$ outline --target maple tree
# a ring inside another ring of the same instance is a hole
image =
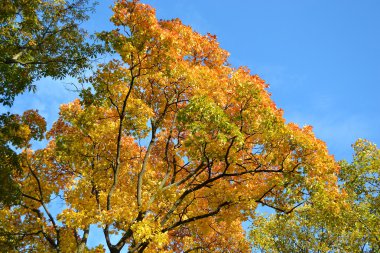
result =
[[[275,214],[267,218],[260,216],[255,218],[250,235],[256,249],[262,252],[378,252],[380,248],[380,233],[379,229],[380,223],[379,195],[380,189],[380,150],[372,143],[366,140],[359,139],[353,146],[355,152],[352,164],[341,160],[341,170],[339,174],[340,188],[345,194],[339,200],[340,212],[329,213],[324,207],[315,208],[316,203],[311,202],[289,215]]]
[[[49,142],[46,148],[34,151],[30,149],[29,139],[43,130],[45,122],[36,113],[25,125],[24,141],[18,147],[23,150],[19,155],[21,170],[11,176],[19,184],[21,197],[19,204],[2,208],[0,218],[0,242],[10,251],[100,252],[104,250],[103,244],[93,249],[86,247],[91,225],[98,225],[103,231],[108,250],[113,253],[127,248],[129,252],[194,252],[198,251],[223,252],[247,252],[251,249],[241,222],[255,215],[254,211],[259,204],[268,206],[280,212],[289,213],[310,198],[334,211],[336,207],[331,200],[340,196],[336,183],[337,164],[327,151],[326,145],[315,137],[310,126],[301,127],[285,121],[281,112],[271,99],[264,81],[244,67],[234,68],[227,63],[228,52],[220,48],[215,36],[198,34],[179,20],[157,20],[153,7],[136,1],[116,1],[112,20],[117,29],[99,34],[107,48],[117,53],[121,58],[100,66],[92,76],[85,80],[92,86],[82,91],[79,99],[61,106],[59,118],[47,134]],[[56,197],[61,197],[65,204],[58,215],[54,215],[50,207]]]

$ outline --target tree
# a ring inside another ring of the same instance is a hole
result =
[[[90,44],[85,30],[79,27],[80,23],[88,19],[87,13],[93,9],[88,4],[88,0],[71,0],[67,1],[49,0],[3,0],[0,12],[0,49],[2,53],[0,57],[0,104],[11,106],[16,95],[28,90],[35,90],[34,81],[47,76],[61,79],[67,75],[75,75],[85,68],[89,68],[90,60],[102,49],[98,46]]]
[[[82,91],[81,98],[61,106],[59,118],[47,135],[50,141],[46,148],[32,152],[26,145],[21,155],[23,171],[13,176],[21,187],[22,202],[16,207],[3,209],[3,235],[16,240],[22,238],[21,248],[61,252],[86,251],[86,241],[92,224],[98,225],[103,231],[109,252],[119,252],[125,247],[130,252],[194,252],[199,251],[222,252],[248,252],[250,247],[241,224],[253,213],[259,203],[289,214],[308,198],[319,200],[338,195],[336,184],[337,164],[327,151],[325,144],[315,137],[310,126],[301,128],[294,124],[286,124],[281,112],[270,98],[265,82],[246,68],[233,68],[227,63],[228,53],[219,47],[215,36],[198,34],[179,20],[157,20],[153,8],[138,1],[121,1],[116,3],[112,20],[118,28],[100,35],[108,47],[120,55],[120,59],[103,65],[87,80],[93,87]],[[56,218],[50,210],[48,203],[59,195],[65,204]]]
[[[290,215],[277,214],[266,218],[258,216],[254,222],[251,239],[256,248],[264,252],[379,252],[380,248],[379,232],[380,220],[379,198],[380,186],[379,174],[380,170],[380,150],[371,142],[359,139],[353,146],[355,153],[351,165],[345,161],[340,162],[342,168],[340,172],[339,177],[341,191],[345,193],[339,200],[340,211],[330,212],[324,208],[316,208],[317,203],[310,202]]]
[[[23,148],[31,139],[38,140],[42,140],[44,132],[46,131],[46,124],[38,123],[39,127],[36,126],[37,122],[42,120],[36,111],[26,111],[22,116],[16,115],[0,115],[0,157],[3,158],[0,167],[0,178],[2,193],[0,199],[0,207],[4,204],[11,204],[18,200],[19,194],[18,188],[12,179],[12,173],[18,171],[20,167],[18,156],[7,144],[9,143],[17,148]]]
[[[85,30],[81,29],[79,25],[88,18],[87,13],[93,9],[86,0],[59,1],[55,0],[3,0],[1,4],[0,17],[0,69],[0,104],[7,106],[12,106],[15,97],[27,90],[32,91],[36,89],[34,82],[44,77],[49,77],[61,79],[68,75],[75,76],[90,66],[92,58],[102,51],[101,47],[90,42]],[[8,192],[0,196],[0,203],[10,203],[16,201],[12,196],[17,196],[17,188],[11,179],[11,173],[19,168],[16,154],[10,146],[17,146],[18,139],[17,132],[22,126],[16,124],[15,119],[21,116],[3,112],[0,116],[0,158],[3,162],[0,166],[0,192]]]

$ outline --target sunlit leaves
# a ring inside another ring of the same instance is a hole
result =
[[[312,252],[377,252],[379,248],[379,237],[378,228],[380,224],[380,217],[378,201],[379,197],[379,150],[373,143],[360,139],[353,145],[355,153],[352,164],[342,160],[339,174],[340,186],[340,194],[326,195],[321,192],[314,197],[309,199],[307,204],[297,210],[293,213],[288,215],[278,214],[267,217],[259,216],[255,217],[250,235],[254,247],[262,252],[302,252],[306,250]]]

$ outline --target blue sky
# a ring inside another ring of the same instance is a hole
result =
[[[306,124],[312,125],[317,136],[326,142],[330,151],[338,159],[351,159],[352,151],[350,145],[358,138],[366,138],[380,145],[380,14],[380,1],[374,0],[357,1],[349,0],[340,1],[336,0],[238,0],[234,1],[218,0],[149,0],[144,2],[156,7],[158,18],[169,19],[177,17],[201,33],[209,32],[216,35],[222,47],[231,53],[230,63],[235,66],[245,65],[269,83],[273,99],[280,108],[284,109],[284,115],[287,121],[295,122],[302,126]],[[59,81],[44,79],[38,83],[38,93],[19,96],[12,111],[19,113],[27,109],[38,108],[50,125],[57,118],[59,105],[70,101],[75,98],[75,93],[68,91],[69,83],[76,80],[66,79],[64,85]],[[112,28],[108,20],[111,14],[108,6],[112,5],[112,1],[101,1],[96,12],[85,26],[91,31],[99,31]]]
[[[217,35],[222,47],[231,53],[230,62],[235,66],[245,65],[269,83],[273,100],[284,110],[286,119],[301,125],[308,124],[312,125],[318,137],[327,142],[330,151],[338,159],[351,159],[351,144],[358,138],[366,138],[376,143],[380,142],[380,2],[368,0],[364,1],[312,0],[269,0],[265,1],[253,0],[222,1],[212,0],[151,0],[146,2],[156,7],[159,18],[171,18],[178,17],[201,33],[209,32]]]

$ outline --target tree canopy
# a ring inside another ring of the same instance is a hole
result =
[[[322,207],[316,208],[317,203],[310,202],[289,215],[278,214],[272,215],[268,218],[257,216],[253,223],[253,228],[250,235],[255,248],[262,252],[380,252],[380,236],[379,232],[380,222],[379,196],[380,188],[380,150],[372,143],[366,140],[358,140],[353,146],[355,152],[352,163],[341,162],[341,170],[339,174],[340,188],[345,194],[339,200],[340,212],[330,213]]]
[[[328,152],[325,143],[314,136],[311,126],[300,127],[293,123],[286,123],[282,112],[271,99],[265,81],[245,67],[232,67],[228,62],[228,52],[220,48],[215,35],[201,35],[178,19],[158,20],[152,7],[137,0],[130,1],[120,0],[114,4],[112,20],[116,28],[98,35],[108,49],[115,53],[115,59],[100,65],[91,76],[79,81],[90,84],[90,88],[82,90],[79,98],[70,103],[61,105],[59,118],[45,135],[46,122],[34,111],[28,111],[22,116],[11,118],[19,127],[13,136],[21,136],[14,144],[22,151],[18,154],[14,153],[6,164],[11,164],[16,155],[18,168],[6,178],[15,182],[19,190],[19,202],[4,205],[0,212],[0,245],[8,252],[104,252],[106,247],[112,253],[124,251],[136,252],[250,252],[251,246],[241,223],[250,218],[255,219],[258,205],[268,206],[277,212],[292,215],[297,208],[309,208],[312,213],[322,210],[334,217],[339,214],[343,204],[339,200],[346,195],[337,185],[339,165]],[[86,245],[94,224],[103,231],[106,244],[91,248]],[[38,139],[44,138],[49,142],[44,149],[32,150],[30,143],[31,138]],[[14,52],[9,55],[21,66],[30,58],[16,58]],[[360,191],[354,196],[365,196],[365,180]],[[58,198],[62,204],[59,208],[53,204]],[[8,122],[3,129],[8,130]]]
[[[34,82],[42,77],[63,78],[67,75],[76,75],[90,64],[89,60],[94,57],[101,47],[91,44],[85,30],[80,28],[80,24],[88,19],[88,14],[92,9],[87,0],[70,0],[66,1],[54,0],[3,0],[0,12],[0,49],[2,53],[0,57],[0,103],[9,106],[13,104],[15,96],[27,90],[35,90]]]
[[[56,79],[62,79],[67,76],[76,76],[91,65],[91,59],[104,50],[100,45],[96,45],[92,42],[84,29],[80,28],[80,24],[86,20],[93,7],[85,0],[71,0],[67,1],[51,0],[5,0],[1,1],[0,18],[0,105],[11,107],[16,96],[27,90],[32,91],[36,89],[35,82],[44,77],[50,77]],[[20,140],[19,132],[24,130],[19,119],[21,115],[15,115],[2,111],[0,118],[0,157],[3,162],[0,166],[0,191],[4,193],[0,198],[0,203],[9,203],[17,200],[17,185],[12,182],[11,173],[19,168],[19,162],[17,156],[12,147],[18,147]]]

